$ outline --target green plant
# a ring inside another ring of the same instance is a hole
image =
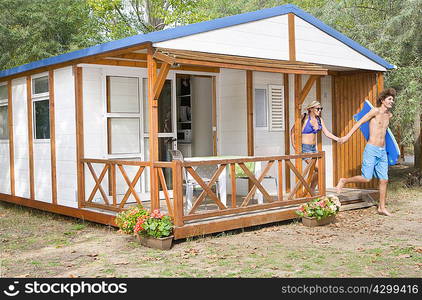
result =
[[[157,238],[166,237],[171,235],[173,230],[173,225],[172,221],[170,217],[162,213],[156,208],[153,212],[149,213],[138,218],[137,222],[134,228],[134,233],[152,237]]]
[[[133,234],[134,232],[134,228],[139,218],[143,216],[148,215],[148,211],[144,209],[142,205],[137,205],[139,206],[134,207],[122,212],[118,213],[115,219],[116,224],[122,232],[129,234]]]
[[[318,198],[314,199],[300,206],[299,210],[296,210],[296,214],[302,217],[316,218],[318,220],[337,214],[340,208],[341,204],[338,197],[331,195]]]

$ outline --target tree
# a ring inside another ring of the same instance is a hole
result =
[[[173,27],[201,21],[207,18],[205,15],[199,12],[198,8],[201,3],[199,0],[88,0],[88,4],[92,10],[94,17],[97,18],[102,33],[107,40],[114,40],[142,33],[146,33],[163,29],[169,27]]]
[[[101,41],[101,37],[97,34],[97,30],[95,24],[89,16],[89,8],[84,0],[0,0],[0,69],[5,69],[51,56],[86,47],[96,44]]]

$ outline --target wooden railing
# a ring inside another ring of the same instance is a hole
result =
[[[166,208],[161,208],[159,199],[153,206],[167,211],[173,218],[176,226],[182,226],[187,222],[212,217],[234,215],[241,213],[299,204],[324,195],[326,191],[325,180],[325,152],[320,152],[312,154],[260,157],[248,157],[236,159],[228,159],[196,161],[149,162],[116,160],[82,159],[82,163],[87,166],[94,182],[88,197],[84,197],[84,206],[119,211],[126,209],[128,199],[132,195],[136,202],[141,204],[142,202],[135,187],[146,168],[150,168],[150,172],[157,172],[157,185],[160,189]],[[187,210],[184,188],[186,181],[184,168],[189,175],[201,188],[199,196],[192,200],[192,207]],[[238,205],[239,193],[235,172],[236,166],[240,167],[245,173],[250,184],[245,195]],[[226,201],[222,201],[221,196],[213,191],[213,187],[225,171],[227,186],[231,188],[231,194],[227,196]],[[264,186],[263,181],[272,168],[276,168],[277,188],[273,196]],[[294,185],[290,190],[283,188],[283,172],[286,166],[296,179]],[[216,165],[214,174],[205,182],[197,172],[197,167]],[[117,174],[122,175],[127,190],[118,196],[116,188],[116,180]],[[255,174],[249,170],[246,163],[259,163],[263,166],[260,174]],[[301,173],[292,161],[297,160],[301,161],[305,158],[309,158],[308,163]],[[311,183],[313,176],[318,176],[318,193],[311,189]],[[262,194],[262,203],[255,203],[251,201],[258,193]],[[216,206],[211,209],[203,209],[206,199]],[[137,167],[136,172],[132,169],[132,176],[129,176],[126,170],[128,166]],[[108,192],[104,190],[106,174],[108,173]],[[170,169],[169,176],[164,175],[164,169]],[[102,196],[93,202],[94,196],[99,193]],[[169,188],[170,184],[172,188],[173,195]],[[97,200],[102,198],[102,204]],[[96,165],[97,171],[95,171],[94,164]]]

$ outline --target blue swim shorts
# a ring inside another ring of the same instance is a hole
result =
[[[374,177],[381,179],[388,180],[388,164],[387,153],[384,147],[379,147],[371,144],[367,144],[364,151],[363,155],[362,168],[362,176],[367,179],[371,179]]]
[[[302,144],[302,153],[315,153],[317,152],[316,145],[314,144]],[[308,160],[311,158],[304,158],[304,160]]]

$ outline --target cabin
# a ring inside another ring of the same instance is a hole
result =
[[[360,174],[361,156],[366,142],[361,134],[355,134],[348,143],[339,145],[324,136],[318,136],[318,152],[313,154],[295,153],[289,132],[295,123],[295,137],[297,145],[301,137],[300,125],[303,108],[313,100],[319,100],[324,108],[322,116],[329,130],[338,136],[344,135],[353,125],[353,114],[359,111],[365,98],[375,103],[377,95],[383,88],[383,73],[396,67],[294,5],[276,7],[131,37],[33,62],[0,72],[0,200],[114,226],[115,214],[137,204],[167,212],[174,219],[176,239],[296,218],[294,211],[298,205],[329,193],[340,177]],[[348,186],[355,191],[376,192],[376,183]],[[317,190],[310,189],[310,181],[314,173],[318,175]],[[304,163],[303,158],[310,158],[311,164]]]

